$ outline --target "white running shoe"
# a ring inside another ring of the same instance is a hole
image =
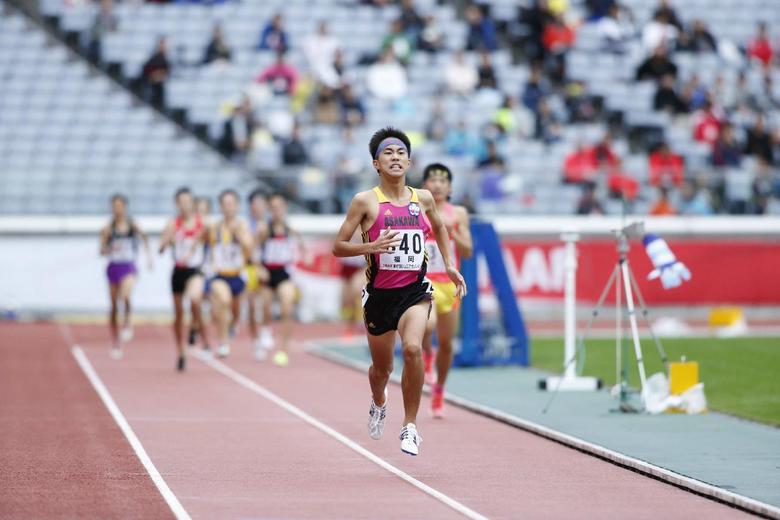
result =
[[[225,358],[229,355],[230,351],[230,346],[227,344],[223,344],[218,347],[217,352],[217,356],[221,358]]]
[[[128,326],[123,328],[120,332],[120,340],[124,343],[131,341],[133,338],[133,331],[132,327]]]
[[[382,437],[385,425],[388,394],[386,387],[384,391],[385,398],[385,402],[381,407],[376,405],[372,399],[370,408],[368,426],[369,435],[373,440],[378,440]]]
[[[401,451],[410,455],[415,456],[419,454],[419,446],[422,442],[422,438],[417,431],[414,423],[409,423],[401,429],[401,432],[399,437],[401,441]]]
[[[273,349],[274,345],[273,337],[270,328],[266,327],[262,327],[260,332],[259,345],[264,349],[269,351]]]
[[[121,344],[116,344],[111,347],[110,352],[110,356],[112,359],[117,360],[122,359],[123,355],[123,350]]]
[[[256,361],[263,361],[267,359],[268,355],[267,350],[262,347],[259,338],[255,340],[253,347],[253,355]]]

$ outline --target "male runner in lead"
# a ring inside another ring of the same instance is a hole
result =
[[[426,378],[432,389],[432,410],[434,418],[442,418],[444,414],[444,385],[452,362],[453,354],[452,341],[457,327],[459,299],[455,296],[457,289],[448,276],[442,255],[434,237],[429,236],[426,245],[428,264],[427,276],[433,283],[435,312],[431,313],[423,343],[423,355]],[[473,247],[469,224],[469,217],[465,208],[448,203],[451,192],[452,173],[448,167],[439,163],[432,163],[425,168],[423,174],[423,187],[430,191],[451,238],[449,245],[450,257],[454,259],[458,268],[459,259],[471,257]],[[432,338],[434,327],[437,331],[439,349],[436,355],[436,374],[433,371],[434,354],[432,348]]]
[[[371,190],[358,193],[352,201],[333,248],[333,254],[338,257],[366,255],[368,281],[363,294],[364,317],[372,360],[368,373],[372,396],[368,423],[369,435],[374,439],[381,438],[385,425],[387,397],[386,388],[392,369],[396,329],[401,336],[404,361],[402,383],[405,417],[400,436],[402,452],[417,456],[421,438],[415,426],[423,385],[423,370],[421,347],[427,320],[431,309],[432,285],[425,277],[426,270],[425,237],[429,230],[433,232],[442,253],[447,275],[457,288],[456,298],[466,294],[465,282],[455,267],[448,248],[449,236],[445,225],[438,212],[432,195],[426,190],[416,190],[406,185],[406,174],[411,164],[410,155],[411,147],[408,137],[401,131],[389,127],[375,132],[368,145],[374,167],[379,175],[379,185]],[[359,225],[363,233],[363,244],[355,244],[350,241]]]
[[[205,227],[202,217],[196,213],[193,195],[189,188],[180,188],[174,196],[178,212],[177,216],[169,221],[161,236],[159,251],[160,255],[171,245],[175,265],[172,274],[171,283],[174,305],[174,333],[178,355],[177,370],[184,371],[186,362],[184,308],[185,297],[190,302],[192,321],[203,336],[204,344],[208,344],[207,331],[204,325],[201,310],[204,288],[204,278],[201,268],[204,262],[203,236]]]

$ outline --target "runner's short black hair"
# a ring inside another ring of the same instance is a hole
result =
[[[225,189],[219,194],[218,199],[220,203],[222,202],[225,196],[230,195],[231,195],[236,198],[237,202],[240,199],[237,192],[235,190],[231,189]]]
[[[117,200],[119,200],[125,204],[126,205],[130,204],[129,203],[128,198],[125,194],[121,193],[116,193],[111,196],[110,200],[112,203]]]
[[[268,198],[266,193],[263,189],[259,188],[255,188],[248,196],[247,200],[250,204],[255,198],[259,197],[265,200]]]
[[[177,189],[174,196],[174,200],[178,200],[180,196],[184,194],[188,194],[192,195],[192,192],[189,187],[184,186]]]
[[[453,177],[451,170],[445,165],[441,163],[431,163],[426,166],[423,172],[423,183],[431,176],[435,173],[442,172],[445,174],[449,182],[452,183]]]
[[[388,126],[388,127],[383,128],[374,133],[369,142],[369,150],[372,160],[376,158],[376,153],[381,142],[387,138],[396,138],[403,142],[407,149],[408,155],[411,156],[412,151],[410,141],[407,135],[403,132],[393,127]]]

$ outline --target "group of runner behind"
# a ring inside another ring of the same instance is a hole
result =
[[[416,425],[424,381],[431,385],[433,417],[444,417],[444,387],[453,358],[453,338],[457,329],[459,299],[466,295],[466,285],[458,270],[459,259],[471,256],[472,246],[467,210],[449,203],[453,176],[448,166],[438,163],[427,165],[423,172],[423,190],[406,186],[406,175],[411,165],[411,144],[405,133],[390,127],[375,132],[368,146],[379,183],[373,189],[355,194],[333,246],[333,255],[345,259],[341,275],[345,281],[342,305],[344,319],[353,320],[362,311],[372,363],[368,372],[371,395],[367,433],[378,440],[384,432],[388,397],[387,386],[393,367],[396,336],[400,336],[403,365],[401,384],[405,417],[400,435],[402,452],[417,456],[422,439]],[[177,367],[182,372],[186,366],[186,337],[193,345],[199,336],[205,350],[210,350],[210,338],[202,304],[209,302],[218,357],[227,357],[240,319],[242,301],[247,300],[249,326],[255,359],[264,360],[274,349],[273,362],[282,367],[289,364],[289,347],[298,292],[288,269],[298,260],[311,261],[303,240],[287,223],[287,203],[278,193],[267,198],[260,190],[249,195],[250,221],[240,218],[240,198],[234,190],[224,190],[218,198],[221,217],[210,223],[208,198],[196,200],[190,190],[184,187],[175,193],[177,215],[167,223],[158,246],[160,255],[171,248],[175,265],[171,279],[174,307],[174,335],[178,354]],[[122,345],[132,338],[130,297],[136,274],[135,261],[141,241],[152,264],[148,238],[127,212],[127,198],[116,194],[112,199],[112,219],[101,232],[101,253],[109,257],[108,274],[111,300],[110,322],[113,357],[122,357]],[[361,286],[356,274],[361,256],[366,264],[359,312],[350,300]],[[270,328],[272,299],[278,299],[280,339],[275,341]],[[191,318],[189,335],[185,321],[185,302],[189,302]],[[438,338],[439,352],[433,353],[432,340],[434,329]],[[119,304],[125,306],[121,329],[119,325]],[[257,320],[257,310],[262,309],[262,323]],[[353,240],[359,233],[363,240]]]

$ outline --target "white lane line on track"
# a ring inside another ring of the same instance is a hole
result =
[[[445,494],[427,485],[394,466],[347,437],[245,376],[219,361],[198,353],[197,358],[218,372],[242,386],[268,400],[314,427],[386,470],[468,518],[475,520],[487,520],[487,518]]]
[[[635,458],[542,425],[463,398],[448,392],[444,395],[447,401],[464,409],[493,419],[591,455],[610,463],[633,470],[640,474],[680,488],[684,491],[690,491],[751,513],[780,520],[780,508],[715,486]],[[307,342],[306,351],[315,356],[356,370],[365,371],[369,364],[323,348],[328,339]],[[391,375],[390,380],[398,385],[402,382],[399,375]]]
[[[113,418],[123,433],[164,499],[177,519],[182,520],[191,520],[190,516],[173,493],[153,463],[136,435],[91,364],[84,352],[77,344],[71,347],[72,354]]]

